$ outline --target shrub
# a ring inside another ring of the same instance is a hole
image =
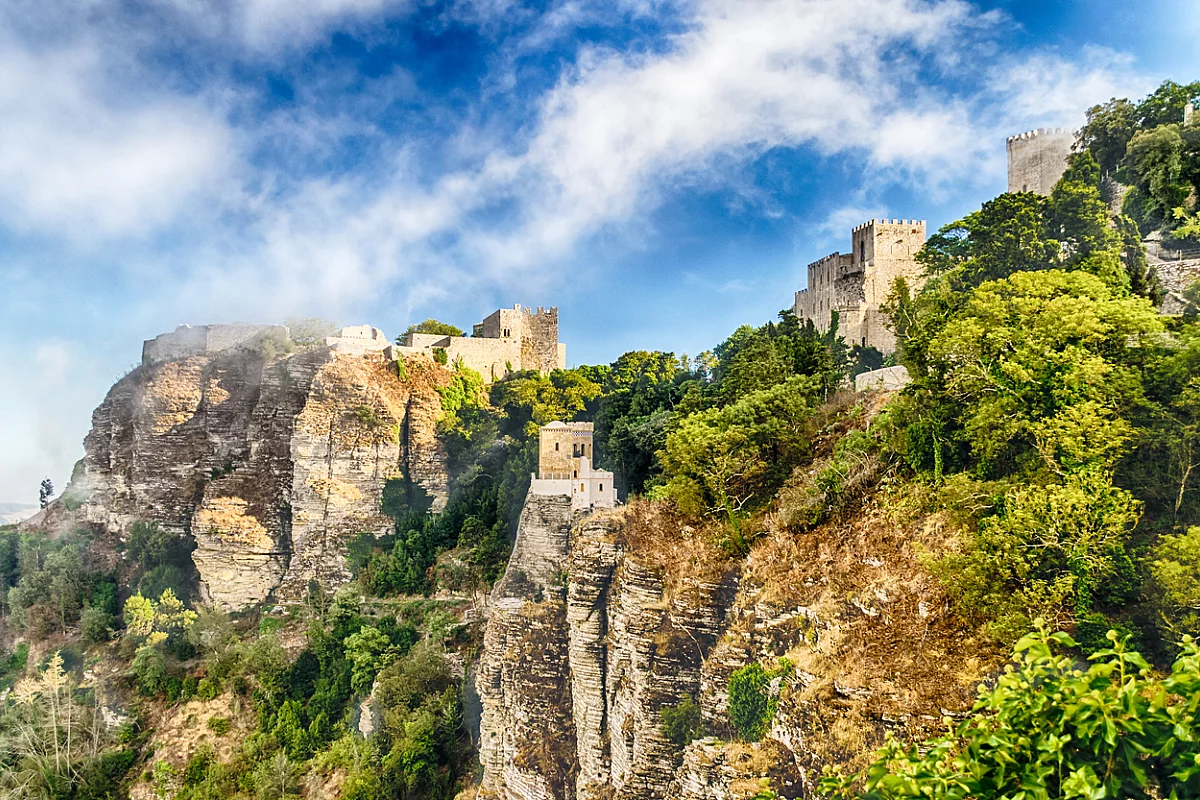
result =
[[[663,708],[659,711],[662,735],[678,747],[683,747],[693,740],[702,735],[702,722],[700,708],[693,696],[687,696],[676,705]]]
[[[433,355],[434,359],[438,364],[445,365],[448,363],[448,358],[447,351],[443,348],[433,348]]]
[[[759,662],[754,662],[735,671],[731,676],[728,687],[729,697],[728,705],[730,720],[739,736],[745,741],[758,741],[767,733],[774,718],[778,703],[778,687],[772,688],[772,682],[790,672],[790,665],[785,659],[778,670],[766,671]]]
[[[88,606],[83,611],[80,622],[82,634],[85,642],[89,644],[96,644],[106,642],[111,638],[112,628],[115,621],[112,615],[95,606]]]
[[[133,669],[137,679],[139,691],[145,696],[155,696],[166,689],[168,682],[165,660],[162,653],[158,648],[144,644],[136,651],[132,664]]]
[[[207,778],[209,770],[215,759],[212,748],[203,744],[190,758],[185,767],[183,775],[183,782],[185,786],[194,786],[202,782]]]
[[[891,739],[876,755],[878,759],[858,775],[827,774],[821,781],[821,794],[838,800],[919,798],[1091,798],[1196,797],[1200,791],[1200,748],[1193,733],[1200,722],[1196,703],[1200,695],[1200,646],[1186,638],[1169,677],[1158,678],[1139,654],[1128,651],[1115,632],[1108,633],[1110,648],[1092,655],[1089,669],[1079,670],[1074,655],[1059,655],[1054,651],[1077,643],[1064,633],[1049,634],[1039,620],[1038,631],[1022,638],[1014,648],[1014,662],[992,686],[982,686],[972,713],[945,736],[909,747]]]
[[[231,729],[231,723],[229,719],[224,717],[214,716],[209,719],[207,723],[207,727],[218,735],[226,735]]]
[[[201,700],[210,701],[216,698],[219,693],[219,687],[218,682],[210,678],[204,678],[199,680],[196,691],[196,696]]]

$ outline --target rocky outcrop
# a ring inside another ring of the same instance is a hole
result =
[[[747,557],[734,559],[719,550],[720,529],[695,530],[678,522],[666,508],[648,503],[572,517],[567,498],[528,497],[509,569],[495,590],[476,682],[482,702],[482,796],[507,800],[621,800],[625,799],[748,800],[768,786],[783,797],[811,796],[826,764],[858,765],[890,732],[910,741],[940,732],[944,715],[970,707],[977,686],[1003,659],[952,616],[919,555],[946,547],[946,533],[937,519],[898,522],[869,498],[857,513],[804,534],[776,527],[763,532]],[[754,661],[781,672],[770,686],[779,708],[763,742],[739,742],[728,720],[728,686],[732,672]],[[707,737],[682,746],[665,738],[661,711],[691,697],[698,701]]]
[[[120,380],[93,414],[93,426],[85,441],[85,456],[65,496],[82,500],[81,514],[85,521],[123,538],[136,521],[154,522],[195,539],[194,559],[206,597],[224,608],[239,608],[271,597],[282,602],[302,599],[311,579],[328,589],[349,580],[344,555],[347,540],[362,533],[385,533],[390,521],[379,511],[384,486],[390,479],[405,479],[444,503],[447,482],[444,456],[434,434],[441,407],[437,387],[449,381],[450,373],[427,358],[413,357],[400,378],[395,366],[380,355],[347,355],[323,346],[282,356],[269,346],[235,348],[142,365]]]
[[[646,522],[625,509],[572,516],[569,498],[530,495],[523,510],[513,557],[494,595],[476,684],[483,704],[481,757],[484,769],[483,796],[534,800],[663,797],[680,762],[680,750],[662,736],[660,710],[698,692],[704,655],[715,645],[723,625],[723,610],[732,598],[731,574],[702,570],[686,577],[674,576],[660,563],[640,561],[629,553],[629,528]]]

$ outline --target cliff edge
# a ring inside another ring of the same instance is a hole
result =
[[[381,353],[347,354],[322,345],[296,351],[276,337],[260,336],[221,350],[149,359],[116,383],[94,413],[82,460],[64,497],[78,519],[122,539],[136,522],[154,523],[195,539],[194,559],[204,598],[225,609],[236,609],[271,599],[282,602],[302,600],[311,580],[328,589],[350,580],[344,556],[347,540],[361,533],[385,533],[391,522],[380,510],[384,485],[397,478],[413,493],[431,495],[436,508],[446,497],[445,458],[434,431],[442,412],[438,390],[453,374],[426,356],[407,356],[402,370]]]

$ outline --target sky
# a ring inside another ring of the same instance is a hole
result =
[[[1138,98],[1169,77],[1180,82],[1200,78],[1200,4],[1192,0],[979,0],[468,0],[6,0],[0,7],[0,501],[33,502],[43,476],[65,486],[96,407],[112,383],[139,361],[142,341],[181,323],[272,322],[301,315],[380,327],[391,337],[428,316],[468,327],[502,305],[557,305],[570,363],[607,363],[631,348],[695,354],[716,344],[742,323],[760,324],[790,305],[811,261],[848,245],[850,227],[871,218],[921,218],[933,231],[1005,190],[1005,136],[1040,127],[1081,125],[1085,108],[1114,96]]]

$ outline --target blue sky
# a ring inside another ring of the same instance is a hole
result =
[[[0,20],[0,501],[31,501],[44,474],[65,485],[93,410],[113,381],[139,359],[141,341],[182,322],[273,321],[303,314],[379,326],[391,335],[430,315],[467,327],[502,304],[556,305],[572,363],[608,362],[629,348],[704,351],[741,323],[761,323],[789,304],[811,260],[847,245],[849,227],[871,217],[926,218],[933,230],[1004,190],[1004,136],[1036,127],[1080,124],[1085,107],[1113,96],[1141,96],[1162,80],[1200,78],[1200,6],[1193,1],[967,2],[947,0],[489,0],[6,0]]]

